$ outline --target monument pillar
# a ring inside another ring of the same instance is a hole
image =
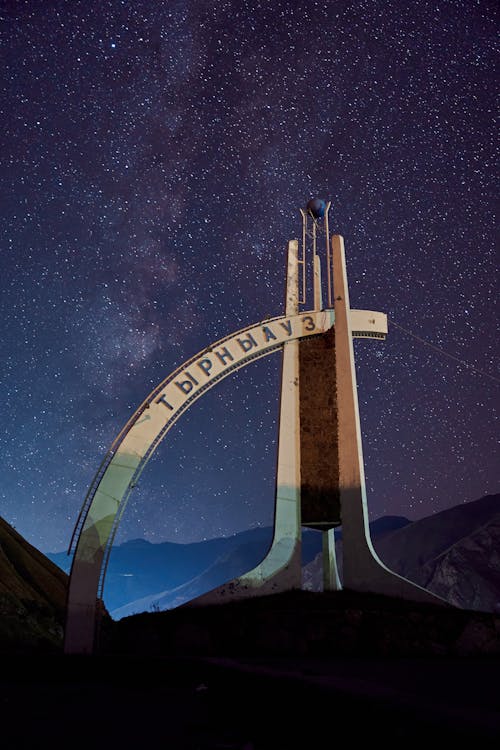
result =
[[[74,554],[69,583],[64,652],[85,654],[94,651],[108,561],[116,532],[131,493],[153,453],[175,423],[195,401],[223,379],[243,367],[279,349],[283,351],[279,419],[279,434],[273,542],[261,563],[248,572],[194,600],[192,604],[205,604],[274,593],[301,587],[301,529],[303,525],[322,532],[324,590],[340,589],[335,554],[335,526],[343,525],[343,583],[346,588],[435,603],[443,600],[387,569],[376,554],[370,541],[353,349],[353,337],[384,339],[387,332],[387,317],[383,313],[350,309],[343,239],[335,234],[330,245],[328,221],[329,203],[313,198],[301,212],[303,217],[302,250],[297,239],[288,243],[285,315],[266,319],[220,339],[177,368],[149,394],[120,432],[106,454],[89,488],[73,532],[69,552]],[[326,273],[327,305],[323,307],[321,260],[316,247],[320,234],[326,241]],[[299,312],[306,302],[308,277],[312,282],[314,308]],[[312,265],[305,245],[312,242]]]
[[[283,344],[279,422],[278,451],[275,504],[274,531],[271,547],[260,564],[246,573],[192,600],[189,604],[195,606],[218,603],[225,601],[263,595],[301,588],[301,490],[300,389],[299,340],[292,340]],[[299,302],[299,273],[298,240],[291,240],[288,244],[285,301],[285,316],[292,316],[298,314]]]
[[[348,589],[378,593],[418,601],[443,603],[442,599],[388,569],[375,552],[370,537],[358,402],[351,321],[352,317],[350,308],[343,238],[339,235],[332,235],[332,241],[335,324],[334,328],[336,357],[336,398],[338,422],[339,492],[340,496],[343,548],[343,586]]]

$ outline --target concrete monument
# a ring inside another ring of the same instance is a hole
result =
[[[305,526],[321,530],[323,537],[324,589],[338,589],[340,585],[335,556],[334,529],[341,524],[343,536],[343,587],[422,601],[442,602],[439,598],[387,569],[377,556],[370,542],[352,338],[385,339],[387,332],[387,317],[381,312],[350,309],[343,239],[339,234],[330,237],[328,220],[330,204],[313,198],[302,212],[302,239],[288,242],[285,314],[247,327],[214,343],[176,369],[145,400],[114,441],[93,480],[79,516],[69,548],[74,554],[70,576],[65,641],[65,653],[91,653],[94,649],[107,564],[114,538],[131,492],[153,452],[187,408],[222,379],[248,364],[281,349],[282,365],[274,531],[273,541],[265,558],[255,569],[191,602],[195,605],[263,595],[301,587],[301,527]],[[323,283],[320,245],[324,243],[325,282]],[[311,286],[313,305],[305,310]]]

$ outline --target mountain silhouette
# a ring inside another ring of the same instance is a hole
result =
[[[1,648],[10,652],[20,649],[24,651],[48,648],[58,648],[62,645],[63,628],[66,602],[67,576],[59,567],[29,543],[11,526],[4,520],[0,518],[0,631],[0,640]]]

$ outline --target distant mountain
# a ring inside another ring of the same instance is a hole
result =
[[[153,544],[144,540],[133,540],[114,547],[111,555],[106,578],[105,593],[106,606],[115,618],[143,611],[175,607],[249,570],[260,562],[268,550],[272,540],[272,527],[267,527],[248,530],[227,538],[219,538],[192,544],[178,544],[169,542]],[[321,533],[306,529],[303,534],[302,543],[304,565],[313,560],[321,550]],[[408,519],[397,516],[388,516],[371,523],[372,535],[382,536],[411,523]],[[63,569],[69,572],[71,560],[65,553],[54,553],[47,556]]]
[[[4,650],[35,650],[49,648],[61,647],[66,603],[67,575],[44,555],[30,544],[12,527],[0,517],[0,647]]]
[[[219,553],[210,566],[202,570],[200,574],[176,588],[163,590],[129,603],[112,611],[112,616],[117,619],[143,611],[165,610],[179,606],[249,570],[261,561],[271,543],[272,528],[248,531],[236,535],[229,540],[211,540],[220,543],[215,546]],[[320,532],[305,529],[302,536],[302,558],[305,567],[320,555],[322,541]],[[396,516],[388,516],[376,520],[370,525],[372,536],[381,537],[410,523],[407,518]],[[262,544],[264,537],[267,543]]]
[[[412,523],[409,519],[403,516],[397,516],[389,515],[378,518],[370,523],[370,531],[372,538],[380,539],[384,537],[388,534],[405,527]],[[341,532],[338,535],[340,540],[342,537]]]
[[[370,523],[371,536],[375,549],[388,567],[461,607],[487,611],[500,609],[500,494],[457,506],[415,522],[400,516],[385,516]],[[115,547],[112,552],[106,580],[105,603],[114,618],[121,618],[135,613],[174,608],[249,570],[260,562],[269,548],[273,530],[269,527],[245,531],[228,538],[221,538],[185,545],[170,543],[152,544],[143,540],[130,541]],[[303,588],[312,591],[322,590],[321,533],[306,529],[303,534]],[[62,553],[49,555],[51,560],[69,570],[69,558]],[[342,542],[341,529],[337,533],[337,547],[340,575],[342,571]]]
[[[496,494],[451,508],[433,515],[380,534],[372,533],[374,547],[382,561],[392,570],[437,594],[456,606],[487,612],[500,612],[500,495]],[[312,591],[321,591],[322,579],[322,560],[320,554],[303,569],[303,586]],[[339,540],[336,545],[339,567],[341,572],[342,544]]]
[[[119,608],[130,603],[147,598],[158,599],[167,591],[171,591],[196,579],[216,564],[217,559],[229,560],[234,556],[234,562],[225,562],[231,570],[238,568],[237,559],[241,568],[235,573],[238,575],[259,562],[268,549],[272,539],[272,528],[258,528],[245,531],[227,538],[218,538],[191,544],[179,544],[168,542],[154,544],[144,540],[132,540],[113,547],[107,571],[104,596],[107,608],[112,613]],[[65,553],[48,553],[48,557],[64,570],[69,571],[71,560]],[[228,580],[223,574],[222,583]],[[317,553],[316,549],[311,555],[311,559]],[[138,608],[133,611],[145,611]]]
[[[445,598],[453,604],[471,609],[500,612],[500,494],[486,496],[479,500],[456,506],[420,520],[375,541],[376,550],[387,566],[422,586]]]
[[[266,550],[260,552],[255,540],[250,540],[229,550],[215,559],[212,564],[198,575],[185,583],[175,588],[155,593],[116,609],[111,613],[116,620],[143,611],[151,611],[171,609],[179,606],[197,597],[202,593],[207,592],[249,570],[259,562]]]

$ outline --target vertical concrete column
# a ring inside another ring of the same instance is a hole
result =
[[[340,524],[340,507],[338,485],[337,414],[335,397],[336,389],[334,331],[332,329],[323,335],[299,342],[300,383],[300,420],[301,506],[302,525],[322,530],[330,528]]]
[[[92,561],[80,561],[76,567],[73,563],[74,568],[69,582],[64,643],[64,654],[92,654],[94,650],[94,643],[96,627],[98,574],[100,561],[90,560]]]
[[[299,279],[298,256],[298,240],[291,240],[288,242],[287,255],[287,273],[286,282],[285,305],[285,315],[290,316],[298,314],[299,308]]]
[[[300,435],[302,524],[322,531],[323,590],[337,590],[341,588],[337,567],[333,527],[339,524],[340,511],[338,485],[337,437],[334,330],[320,337],[299,343],[300,381]],[[314,242],[313,272],[314,310],[323,310],[321,263]]]
[[[277,469],[275,504],[274,532],[272,544],[266,556],[259,565],[243,575],[191,601],[189,606],[196,606],[275,593],[301,587],[301,532],[300,431],[299,374],[299,340],[285,342],[283,347]],[[285,298],[285,315],[290,316],[298,314],[299,300],[298,240],[288,242],[287,275]]]
[[[376,592],[413,600],[442,603],[443,600],[391,571],[384,565],[375,552],[370,537],[362,449],[353,344],[350,317],[350,308],[343,238],[339,235],[332,235],[334,287],[336,370],[338,425],[339,481],[343,544],[343,587],[355,590]]]
[[[316,253],[313,257],[314,270],[313,279],[314,303],[314,310],[323,310],[322,286],[321,265],[321,261],[319,256]]]
[[[326,591],[340,590],[342,587],[338,573],[336,556],[334,528],[322,531],[322,547],[323,569],[323,590]]]
[[[346,274],[343,238],[338,235],[332,235],[332,244],[334,280],[335,336],[339,472],[339,484],[343,540],[343,585],[348,588],[364,588],[366,580],[366,563],[367,551],[371,553],[369,535],[363,469],[363,462],[356,385],[352,336],[350,325],[350,307]]]
[[[301,515],[300,494],[301,490],[300,471],[300,406],[299,369],[299,341],[291,341],[284,344],[281,385],[275,515],[273,543],[268,555],[261,564],[263,574],[262,579],[270,581],[266,588],[271,591],[281,591],[301,587]],[[288,242],[288,255],[285,316],[297,315],[299,308],[298,240],[293,240]]]

